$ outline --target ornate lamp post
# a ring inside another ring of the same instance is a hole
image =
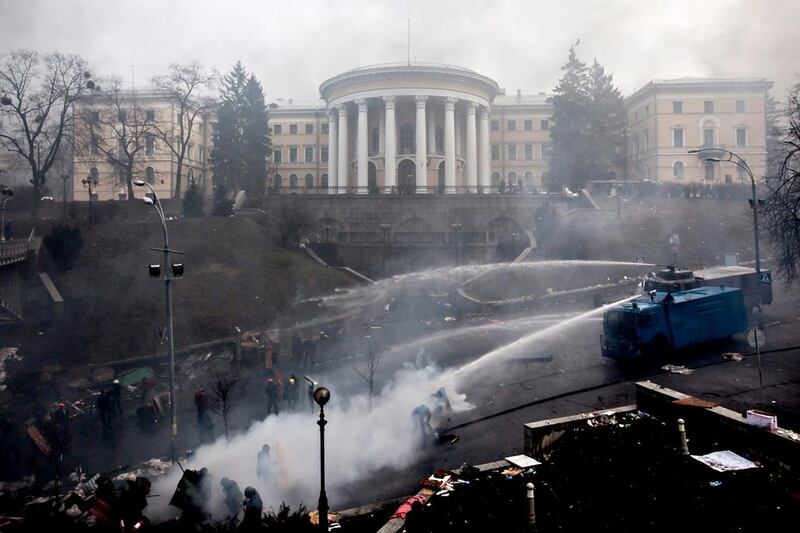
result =
[[[325,488],[325,465],[324,461],[325,457],[324,444],[324,429],[327,422],[324,416],[324,405],[330,400],[330,391],[324,387],[320,387],[315,390],[313,394],[315,402],[319,405],[320,409],[319,419],[317,423],[320,429],[320,491],[318,507],[319,521],[320,530],[324,532],[328,532],[328,512],[329,508]]]
[[[747,162],[737,154],[728,150],[714,147],[689,150],[688,153],[696,154],[703,159],[704,154],[708,154],[712,157],[705,157],[706,161],[719,162],[732,162],[738,167],[744,170],[751,180],[751,191],[752,197],[750,201],[753,214],[754,246],[755,248],[755,267],[759,285],[761,282],[761,271],[758,220],[758,209],[759,207],[756,188],[755,178]],[[714,155],[720,153],[727,154],[727,159],[722,159]],[[760,289],[758,295],[759,309],[760,307]]]
[[[82,178],[82,183],[85,188],[87,188],[89,195],[89,220],[91,226],[93,223],[93,208],[94,190],[99,182],[98,178],[92,175],[90,175],[83,179]]]
[[[12,189],[7,187],[4,185],[0,185],[0,195],[3,197],[0,206],[0,242],[6,242],[5,220],[6,202],[11,199],[14,193]]]
[[[136,179],[132,183],[139,187],[147,187],[152,197],[146,196],[141,199],[145,204],[153,206],[158,214],[162,227],[164,239],[164,245],[162,249],[153,249],[164,253],[164,272],[168,346],[169,354],[169,385],[171,428],[171,458],[174,463],[177,459],[177,414],[175,390],[175,368],[172,299],[172,280],[183,275],[184,267],[182,263],[171,264],[171,253],[181,253],[170,249],[166,221],[163,208],[153,187],[142,179]],[[157,278],[161,276],[161,265],[150,265],[150,275]]]

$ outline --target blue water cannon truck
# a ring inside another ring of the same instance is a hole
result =
[[[748,326],[742,289],[720,286],[706,286],[683,291],[669,292],[652,291],[633,300],[610,308],[604,312],[601,342],[603,356],[619,360],[630,360],[649,355],[659,355],[688,346],[729,337],[746,330]]]

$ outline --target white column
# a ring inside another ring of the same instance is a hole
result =
[[[427,106],[426,112],[427,140],[427,152],[429,156],[432,155],[437,154],[436,145],[436,115],[433,103],[429,106]]]
[[[363,192],[366,192],[366,188],[368,184],[368,127],[367,104],[365,99],[360,99],[355,101],[358,106],[357,139],[357,184],[359,188],[364,188]]]
[[[394,188],[397,184],[396,169],[396,151],[397,147],[396,138],[395,113],[395,96],[382,97],[385,103],[385,131],[386,135],[385,144],[385,186]]]
[[[479,151],[480,163],[478,175],[479,179],[479,184],[484,187],[491,186],[490,173],[490,147],[489,128],[488,109],[482,107],[479,114],[480,126],[479,130],[480,136],[480,142]]]
[[[385,154],[385,132],[386,128],[385,123],[385,113],[381,112],[378,112],[379,141],[378,146],[378,151],[377,155]]]
[[[459,157],[463,155],[462,140],[462,134],[464,126],[463,113],[455,113],[455,137],[456,157]]]
[[[332,194],[336,192],[338,171],[338,141],[337,114],[335,109],[330,109],[328,113],[328,180],[329,192]]]
[[[415,129],[416,137],[416,175],[417,184],[423,186],[427,186],[427,165],[426,142],[426,104],[427,96],[415,96],[416,106],[416,125]]]
[[[455,152],[455,128],[454,107],[456,100],[455,98],[447,98],[445,101],[444,141],[445,155],[445,186],[448,188],[455,187],[456,183]]]
[[[478,183],[477,178],[478,174],[477,161],[476,117],[476,112],[477,104],[471,102],[467,108],[466,141],[466,161],[467,174],[466,185],[471,188],[476,187]]]
[[[348,146],[348,114],[346,104],[343,104],[338,107],[339,120],[338,133],[338,167],[337,182],[339,187],[347,187],[349,183],[348,169],[349,165]]]

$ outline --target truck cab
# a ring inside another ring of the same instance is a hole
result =
[[[620,359],[633,359],[652,349],[656,350],[669,347],[668,332],[662,306],[642,301],[635,301],[611,309],[605,312],[603,323],[602,352],[604,356]]]

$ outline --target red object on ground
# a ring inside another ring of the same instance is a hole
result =
[[[407,499],[395,512],[390,518],[391,519],[398,518],[405,519],[407,514],[411,511],[413,504],[417,502],[421,503],[425,503],[427,499],[426,497],[420,495],[416,495]]]

